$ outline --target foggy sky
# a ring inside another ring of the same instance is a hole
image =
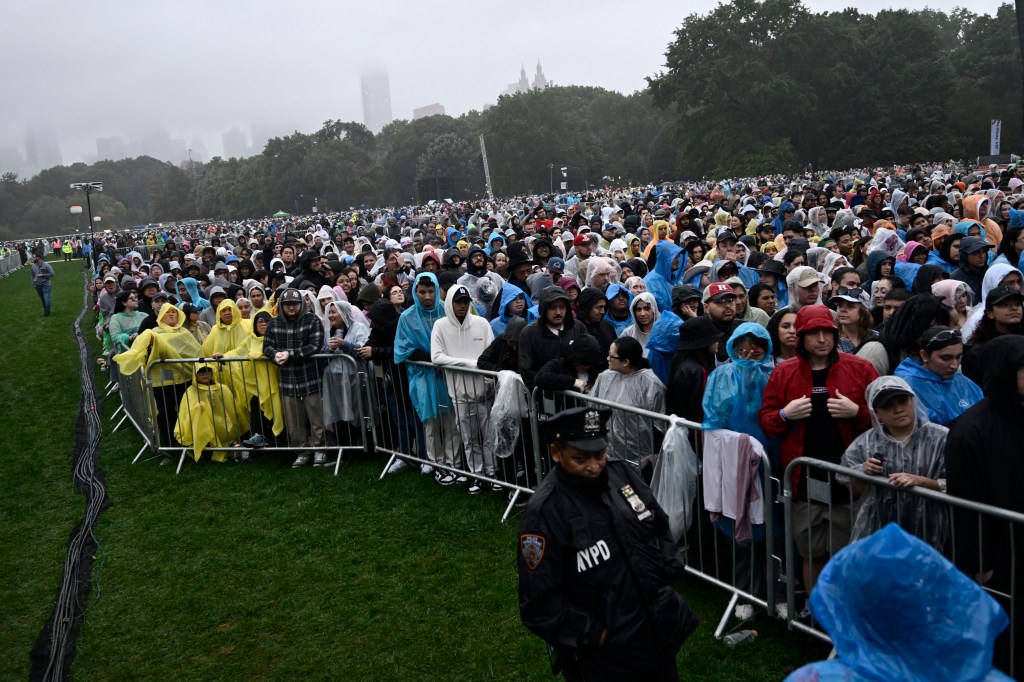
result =
[[[367,3],[296,0],[96,0],[92,3],[49,0],[8,0],[4,5],[0,58],[4,66],[0,80],[0,147],[15,146],[23,152],[23,135],[29,126],[55,129],[65,165],[96,154],[95,138],[116,135],[129,139],[156,128],[169,128],[172,137],[202,138],[211,156],[222,154],[221,134],[237,124],[245,133],[255,126],[276,135],[296,130],[313,133],[326,118],[363,121],[359,74],[367,63],[382,63],[389,71],[393,117],[410,119],[414,108],[439,101],[453,117],[494,102],[507,85],[517,80],[521,63],[531,79],[538,58],[548,79],[559,85],[594,85],[628,93],[645,87],[644,77],[660,71],[673,32],[688,14],[710,12],[715,4],[693,0],[563,1],[380,0]],[[856,4],[863,13],[900,5],[919,10],[920,5],[868,0]],[[853,1],[804,0],[813,11],[839,10]],[[929,0],[928,5],[947,11],[963,1]]]

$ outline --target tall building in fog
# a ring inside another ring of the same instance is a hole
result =
[[[111,136],[113,137],[96,138],[97,160],[120,160],[128,157],[128,146],[120,136]]]
[[[392,115],[389,80],[387,70],[381,66],[365,69],[361,76],[362,100],[365,126],[375,134],[392,121]]]
[[[26,166],[32,174],[62,164],[62,157],[55,131],[49,128],[41,129],[30,129],[26,131],[24,139]]]
[[[228,131],[222,134],[223,158],[227,159],[234,158],[244,158],[249,156],[249,147],[247,134],[243,133],[236,124]]]
[[[412,119],[414,120],[430,116],[439,115],[444,115],[445,111],[444,106],[438,103],[434,103],[413,109]]]

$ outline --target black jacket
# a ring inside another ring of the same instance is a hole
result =
[[[604,293],[594,287],[586,287],[581,292],[577,301],[577,318],[585,327],[590,335],[596,337],[602,352],[600,370],[607,369],[607,356],[610,349],[610,345],[617,337],[615,327],[602,316],[596,324],[591,324],[586,321],[594,305],[601,301],[606,299]]]
[[[703,421],[702,401],[709,371],[690,353],[686,351],[678,351],[673,361],[671,372],[666,392],[666,413],[680,417],[698,423]]]
[[[546,477],[528,503],[521,526],[518,558],[520,615],[524,625],[564,654],[576,658],[586,679],[624,679],[674,655],[697,625],[697,617],[671,585],[685,570],[679,551],[669,534],[668,521],[649,488],[627,462],[609,461],[603,475],[595,481],[572,476],[557,467]],[[626,497],[629,487],[639,501],[634,509]],[[605,645],[597,647],[602,633],[607,629]]]
[[[564,300],[569,307],[568,295],[559,287],[553,286],[545,289],[540,294],[538,306],[539,318],[524,329],[520,337],[519,346],[519,367],[522,378],[528,390],[532,390],[535,385],[535,377],[537,372],[547,361],[564,356],[571,343],[586,333],[584,326],[575,322],[570,306],[567,312],[561,333],[556,335],[544,323],[546,309],[554,300]]]

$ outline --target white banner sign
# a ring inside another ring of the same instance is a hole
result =
[[[1001,131],[1001,120],[991,120],[990,152],[990,155],[1000,155]]]

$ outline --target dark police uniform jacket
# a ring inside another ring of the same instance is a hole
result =
[[[677,547],[671,540],[667,518],[654,499],[652,492],[627,462],[609,461],[602,477],[593,481],[569,475],[558,466],[546,477],[528,503],[520,529],[518,560],[520,614],[524,625],[558,650],[601,672],[601,677],[613,679],[641,669],[654,660],[671,660],[697,624],[697,617],[671,585],[685,568]],[[607,628],[606,645],[597,648],[603,629]]]

